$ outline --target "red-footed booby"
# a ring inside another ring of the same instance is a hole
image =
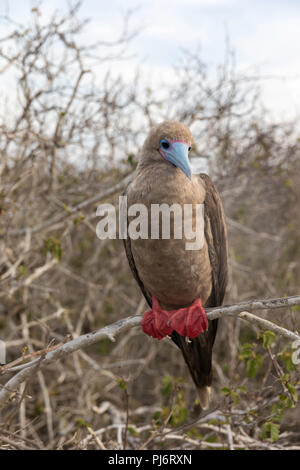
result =
[[[163,239],[161,230],[158,237],[151,238],[151,216],[146,216],[149,223],[149,238],[127,237],[124,241],[126,253],[131,270],[142,292],[151,308],[143,317],[142,324],[143,332],[159,340],[168,335],[181,350],[194,382],[198,390],[200,404],[203,409],[208,408],[212,378],[212,351],[217,329],[217,320],[208,321],[203,307],[213,307],[221,305],[224,297],[227,281],[227,239],[224,213],[220,197],[207,174],[192,175],[188,155],[194,140],[189,129],[181,123],[174,121],[165,121],[151,130],[142,148],[134,180],[130,183],[125,192],[128,206],[135,204],[143,204],[151,214],[153,204],[179,205],[183,210],[188,204],[191,208],[193,229],[203,226],[203,238],[201,246],[196,249],[186,249],[190,240],[184,232],[181,238],[175,237],[175,228],[171,229],[169,239]],[[201,220],[196,217],[196,207],[202,207]],[[171,225],[176,217],[171,212]]]

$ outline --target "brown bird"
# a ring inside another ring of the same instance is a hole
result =
[[[208,321],[203,307],[215,307],[221,305],[224,297],[227,281],[227,239],[224,213],[220,197],[209,177],[205,174],[192,175],[188,154],[193,143],[193,138],[189,129],[181,123],[174,121],[165,121],[151,130],[142,148],[134,180],[130,183],[125,192],[128,207],[134,204],[143,204],[148,210],[145,222],[148,226],[148,237],[127,236],[124,242],[126,253],[131,270],[144,296],[152,309],[144,314],[142,325],[144,333],[158,339],[169,336],[181,350],[194,382],[198,390],[200,404],[203,409],[208,408],[212,378],[212,350],[217,330],[217,320]],[[172,225],[169,239],[162,236],[162,217],[159,222],[159,235],[151,237],[154,226],[151,211],[155,204],[166,204],[170,207],[175,204],[182,209],[182,218],[176,219],[175,214],[170,210]],[[191,205],[191,227],[194,233],[202,230],[203,240],[196,248],[187,247],[187,243],[191,243],[191,237],[184,232],[181,238],[176,235],[175,221],[184,223],[185,205]],[[198,218],[197,207],[205,208]],[[127,222],[129,228],[132,218],[128,217]]]

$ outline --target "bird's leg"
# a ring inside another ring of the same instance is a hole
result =
[[[142,328],[144,332],[148,335],[158,339],[162,339],[162,338],[171,334],[173,329],[170,325],[169,319],[171,312],[162,309],[157,300],[152,296],[152,309],[146,312],[143,317],[142,322]]]
[[[181,335],[190,338],[197,337],[199,333],[203,332],[208,329],[208,322],[206,314],[204,309],[202,305],[201,298],[195,300],[191,306],[179,309],[180,310],[169,312],[171,313],[170,320],[170,326]]]

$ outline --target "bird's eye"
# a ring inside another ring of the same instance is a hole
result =
[[[162,142],[161,140],[161,145],[164,149],[168,149],[170,146],[169,142],[165,140],[163,140]]]
[[[191,151],[192,147],[190,146],[189,145],[188,151]]]

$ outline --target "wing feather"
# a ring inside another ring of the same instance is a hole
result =
[[[208,175],[200,173],[199,178],[205,186],[206,192],[204,204],[204,223],[205,237],[208,247],[212,276],[212,289],[211,294],[205,305],[207,307],[215,307],[222,304],[225,294],[227,283],[228,274],[227,261],[228,254],[227,237],[225,217],[222,203],[219,195]],[[196,386],[199,390],[199,399],[204,390],[211,385],[212,379],[212,350],[216,335],[218,324],[218,319],[209,321],[209,327],[207,331],[192,339],[188,342],[181,336],[173,330],[171,338],[181,350],[186,363],[189,369]]]
[[[141,290],[146,300],[150,307],[152,307],[152,297],[150,293],[148,292],[139,276],[135,263],[131,248],[131,241],[129,237],[127,236],[123,241],[126,254],[129,265],[133,275]],[[123,194],[123,196],[126,196],[129,188],[130,184],[129,184]],[[127,228],[128,226],[128,217],[127,219]]]
[[[204,183],[206,190],[206,194],[204,203],[205,229],[205,236],[208,246],[210,260],[212,271],[212,292],[206,306],[211,307],[215,307],[221,305],[225,295],[228,278],[228,269],[227,265],[228,253],[227,234],[224,210],[219,194],[208,175],[202,173],[198,176]]]

